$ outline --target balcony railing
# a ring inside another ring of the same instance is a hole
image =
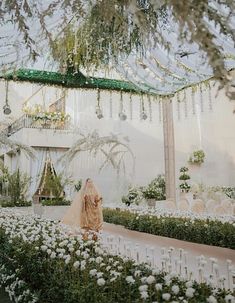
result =
[[[1,133],[9,137],[18,131],[24,128],[44,129],[61,130],[68,130],[69,128],[69,123],[68,121],[64,122],[60,121],[54,121],[46,119],[41,119],[35,120],[35,116],[27,114],[24,114],[24,115],[11,124],[6,128],[1,131]]]

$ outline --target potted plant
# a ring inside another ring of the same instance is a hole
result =
[[[155,206],[156,201],[166,200],[165,191],[165,181],[164,176],[160,175],[159,176],[150,182],[150,183],[147,187],[143,188],[143,193],[144,197],[146,200],[148,205],[151,207]]]
[[[139,187],[129,187],[128,193],[127,195],[122,197],[122,203],[127,204],[125,205],[130,206],[132,204],[134,204],[139,205],[143,200],[143,194]]]
[[[191,187],[188,183],[187,181],[190,180],[190,176],[187,173],[189,169],[187,167],[183,167],[180,169],[180,173],[179,180],[184,182],[180,183],[179,187],[180,187],[182,193],[188,193]]]

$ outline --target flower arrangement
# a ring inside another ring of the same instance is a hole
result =
[[[148,186],[143,188],[143,192],[144,198],[149,199],[154,199],[157,201],[164,200],[166,199],[165,192],[165,180],[164,176],[160,175],[158,177],[151,181],[149,185]]]
[[[136,187],[129,187],[128,193],[127,195],[122,197],[122,202],[128,206],[131,206],[129,205],[134,204],[139,205],[143,200],[144,199],[143,194],[140,188]]]
[[[39,122],[44,124],[47,123],[62,124],[68,121],[69,121],[70,117],[69,115],[62,112],[57,111],[51,112],[44,110],[41,105],[37,104],[35,106],[31,107],[30,107],[26,105],[23,108],[23,112],[27,114],[32,117],[33,121]]]
[[[196,164],[201,165],[203,162],[204,164],[205,154],[203,150],[197,150],[196,152],[195,150],[189,158],[188,162],[191,164]]]
[[[33,115],[32,116],[34,121],[47,122],[58,123],[64,123],[69,120],[70,116],[67,114],[60,112],[50,112],[44,111],[42,112],[37,113]]]
[[[189,192],[189,191],[191,187],[188,183],[187,180],[191,179],[190,178],[190,177],[187,173],[188,169],[187,167],[184,167],[180,168],[180,170],[181,176],[180,174],[179,179],[180,180],[185,182],[180,183],[180,185],[179,186],[182,192]]]

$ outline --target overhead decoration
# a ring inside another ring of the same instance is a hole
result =
[[[9,83],[6,79],[5,83],[6,81],[6,90],[5,101],[5,105],[3,107],[3,112],[6,116],[7,115],[11,114],[11,110],[9,105],[8,102],[8,93],[9,87]]]
[[[146,120],[148,118],[147,113],[146,113],[144,104],[143,95],[141,95],[141,104],[140,119],[142,120]]]
[[[124,109],[123,104],[123,94],[121,90],[120,95],[120,102],[119,109],[119,113],[118,115],[121,121],[125,121],[127,118],[127,116]]]
[[[52,53],[53,60],[60,65],[61,70],[69,71],[80,77],[79,68],[83,67],[89,75],[96,69],[111,69],[115,67],[127,80],[132,82],[138,89],[155,94],[170,95],[183,88],[200,82],[213,76],[219,81],[222,87],[226,87],[228,95],[231,99],[235,99],[235,95],[231,90],[231,79],[228,74],[228,70],[235,68],[234,29],[234,1],[230,0],[219,1],[215,0],[205,1],[184,0],[180,1],[172,0],[155,1],[151,0],[140,1],[136,0],[131,1],[107,0],[94,1],[74,0],[50,1],[46,3],[42,0],[35,1],[29,0],[20,6],[17,0],[4,1],[4,9],[0,10],[1,27],[0,32],[1,39],[0,43],[1,53],[5,55],[0,69],[20,66],[27,63],[29,57],[34,59],[41,55],[45,57],[45,46],[49,46],[48,59]],[[14,28],[19,30],[14,36]],[[84,84],[89,81],[83,78]]]
[[[97,89],[97,101],[96,110],[95,112],[98,119],[102,119],[104,117],[103,114],[102,109],[100,103],[100,91],[101,90]]]

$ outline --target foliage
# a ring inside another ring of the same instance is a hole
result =
[[[58,175],[50,173],[51,174],[46,174],[45,178],[45,182],[44,189],[48,192],[50,192],[50,195],[55,198],[55,200],[59,201],[64,195],[64,187],[67,185],[72,183],[71,179],[69,178],[63,178],[65,177],[61,174],[58,174]]]
[[[69,120],[70,116],[64,113],[60,112],[49,112],[43,111],[45,112],[40,112],[36,114],[32,115],[33,120],[36,121],[40,121],[41,123],[50,122],[56,123],[61,122],[59,123],[64,123]]]
[[[9,172],[8,168],[1,165],[0,168],[1,172],[0,181],[1,194],[4,196],[9,196],[11,203],[15,206],[22,206],[20,205],[16,205],[18,204],[22,204],[25,199],[25,195],[30,181],[30,177],[28,177],[26,173],[21,173],[18,168],[18,170],[12,173]]]
[[[15,202],[11,200],[7,200],[3,201],[0,201],[0,206],[3,207],[28,207],[32,205],[32,202],[30,201],[23,200],[15,201]]]
[[[79,192],[82,186],[82,179],[77,180],[79,181],[74,185],[76,191]]]
[[[158,177],[151,181],[149,185],[147,187],[143,188],[143,194],[146,199],[154,199],[158,201],[163,200],[167,199],[166,198],[165,194],[166,190],[165,184],[165,180],[164,176],[160,175]]]
[[[11,302],[32,303],[36,303],[38,300],[37,296],[31,292],[26,282],[20,279],[19,278],[17,274],[18,270],[15,271],[17,272],[13,272],[3,265],[2,266],[0,261],[0,291],[2,286],[8,294],[11,301]],[[0,299],[1,297],[1,291],[0,293]],[[3,303],[5,302],[4,300]]]
[[[41,201],[43,202],[41,202],[43,206],[63,206],[70,205],[71,203],[71,201],[63,199],[63,198],[56,198],[52,199],[45,199]]]
[[[127,195],[122,197],[122,202],[129,206],[132,204],[134,204],[139,205],[143,200],[143,194],[140,188],[136,187],[129,187],[128,193]]]
[[[221,303],[225,303],[230,292],[223,289],[214,290],[211,286],[193,281],[186,282],[173,275],[168,275],[158,270],[152,270],[149,266],[142,264],[138,265],[134,261],[111,254],[100,245],[99,241],[83,240],[81,235],[68,234],[56,223],[29,216],[0,212],[0,264],[4,264],[8,275],[15,271],[18,278],[27,282],[27,286],[32,293],[37,293],[39,303],[45,303],[64,302],[69,303],[79,302],[83,303],[90,302],[98,302],[102,303],[113,302],[122,303],[143,302],[143,295],[147,294],[145,302],[162,302],[163,294],[170,293],[171,301],[179,301],[179,297],[187,298],[187,303],[208,302],[207,298],[212,295]],[[178,292],[172,292],[172,285],[178,285]],[[144,285],[148,287],[144,294],[139,287]],[[193,291],[193,296],[187,296],[187,288]],[[161,284],[161,288],[156,289],[156,285]]]
[[[204,220],[196,219],[191,220],[187,218],[179,218],[160,216],[160,217],[148,215],[141,215],[125,211],[104,208],[103,213],[105,222],[122,225],[129,229],[161,236],[173,238],[186,241],[229,248],[235,249],[235,240],[234,236],[235,228],[233,224],[227,222],[223,223],[217,220],[211,221],[208,219]]]
[[[196,150],[198,151],[194,151],[192,155],[190,157],[188,162],[192,164],[197,164],[201,165],[200,164],[204,163],[205,155],[205,154],[203,150]]]
[[[180,171],[181,175],[179,176],[179,180],[183,180],[185,182],[180,183],[180,185],[179,186],[182,192],[187,192],[189,191],[191,187],[186,180],[189,180],[190,178],[190,176],[186,173],[188,170],[188,168],[187,167],[183,167],[179,169],[181,170]]]

